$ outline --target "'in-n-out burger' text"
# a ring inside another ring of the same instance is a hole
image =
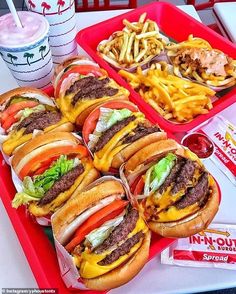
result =
[[[206,236],[194,235],[189,238],[189,243],[192,244],[203,244],[209,246],[214,250],[231,251],[232,253],[232,251],[236,252],[236,239],[228,238],[230,237],[225,238],[221,237],[214,238],[210,236]]]

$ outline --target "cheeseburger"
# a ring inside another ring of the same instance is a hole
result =
[[[166,133],[160,131],[159,127],[156,125],[152,125],[138,109],[136,105],[128,101],[116,100],[111,102],[107,102],[101,105],[92,111],[85,121],[82,132],[84,141],[88,146],[94,157],[94,164],[97,169],[103,172],[116,172],[122,163],[126,161],[137,151],[147,145],[159,140],[166,138]]]
[[[76,124],[78,128],[81,128],[85,119],[92,110],[98,105],[108,100],[119,99],[128,99],[129,91],[124,88],[119,86],[116,82],[108,77],[106,72],[102,69],[94,62],[84,57],[76,57],[66,60],[56,68],[54,80],[54,85],[56,102],[63,114],[67,117],[69,121]]]
[[[75,195],[82,189],[99,177],[99,172],[94,168],[91,160],[88,155],[86,147],[82,145],[81,141],[75,137],[71,133],[63,132],[56,132],[44,134],[37,136],[17,150],[12,159],[12,167],[15,172],[22,181],[22,186],[21,191],[16,194],[12,202],[12,206],[16,208],[23,204],[27,204],[30,213],[37,217],[46,216],[53,212],[71,197]]]
[[[114,288],[122,285],[134,277],[142,268],[148,259],[150,242],[150,233],[146,225],[139,212],[131,206],[125,197],[125,191],[120,181],[110,177],[104,177],[92,184],[79,195],[70,199],[62,208],[55,213],[52,219],[52,226],[54,235],[58,242],[64,246],[71,256],[86,287],[90,289],[103,290]]]
[[[121,176],[125,178],[135,198],[139,203],[139,207],[143,214],[151,230],[165,237],[186,237],[197,233],[205,229],[213,219],[218,209],[219,203],[219,192],[215,181],[195,154],[177,144],[174,140],[168,139],[151,144],[136,153],[121,169]]]
[[[17,147],[23,144],[31,139],[34,130],[41,130],[45,132],[58,131],[73,131],[73,125],[65,119],[57,109],[52,99],[43,92],[37,89],[31,88],[18,88],[5,93],[0,96],[0,120],[2,131],[1,139],[3,152],[7,155],[11,155]]]

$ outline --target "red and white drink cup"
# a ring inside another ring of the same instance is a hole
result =
[[[68,57],[77,55],[77,44],[75,39],[77,31],[76,26],[76,22],[75,7],[74,0],[57,0],[59,1],[51,0],[25,0],[27,6],[30,11],[35,12],[42,15],[46,18],[50,25],[49,39],[49,43],[51,48],[53,61],[56,64],[60,63]]]
[[[17,27],[11,13],[4,15],[0,18],[0,52],[1,56],[10,70],[12,74],[20,86],[43,88],[47,86],[51,83],[53,72],[53,65],[51,56],[51,52],[48,41],[49,25],[46,19],[40,15],[36,15],[26,11],[19,11],[18,14],[23,26],[24,27]]]

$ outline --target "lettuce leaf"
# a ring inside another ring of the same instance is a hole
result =
[[[23,191],[16,194],[12,202],[12,207],[17,208],[23,204],[27,204],[28,202],[40,200],[48,190],[52,187],[55,182],[79,164],[80,160],[77,158],[71,159],[67,159],[67,155],[61,155],[59,159],[51,165],[52,166],[43,173],[43,174],[35,176],[33,179],[27,175],[23,181]]]
[[[132,112],[126,108],[117,110],[118,109],[112,109],[100,107],[100,116],[94,132],[94,133],[89,135],[89,142],[88,144],[89,148],[93,148],[96,144],[98,141],[101,134],[107,130],[119,121],[121,121],[126,118],[131,116]]]
[[[122,214],[115,218],[106,222],[100,227],[99,228],[94,230],[91,232],[86,236],[86,240],[88,240],[91,244],[93,249],[94,248],[95,248],[104,242],[105,239],[109,236],[113,229],[121,223],[124,217],[124,213],[122,213]]]
[[[162,159],[156,164],[147,170],[145,177],[144,195],[148,196],[149,195],[153,193],[162,185],[169,174],[170,174],[171,170],[175,164],[175,162],[177,158],[173,153],[169,153],[167,156]]]

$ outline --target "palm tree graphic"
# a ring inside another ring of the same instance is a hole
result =
[[[29,8],[29,10],[32,10],[33,7],[33,9],[37,6],[31,1],[33,0],[28,0]]]
[[[29,65],[30,66],[31,65],[29,61],[30,58],[31,60],[34,56],[34,54],[32,53],[27,52],[24,54],[24,58],[26,58],[28,66]]]
[[[57,2],[58,8],[58,15],[61,15],[62,14],[61,9],[61,7],[64,7],[65,3],[66,2],[62,0],[58,0]]]
[[[42,59],[44,59],[44,55],[43,54],[46,50],[46,46],[40,46],[39,51],[41,54]]]
[[[42,2],[41,5],[42,8],[43,6],[43,12],[42,12],[45,17],[45,10],[50,10],[51,8],[51,7],[48,3],[44,2]]]
[[[11,59],[11,64],[15,65],[17,64],[14,64],[13,59],[15,62],[18,58],[18,57],[13,55],[10,53],[8,53],[7,56],[8,57]]]

